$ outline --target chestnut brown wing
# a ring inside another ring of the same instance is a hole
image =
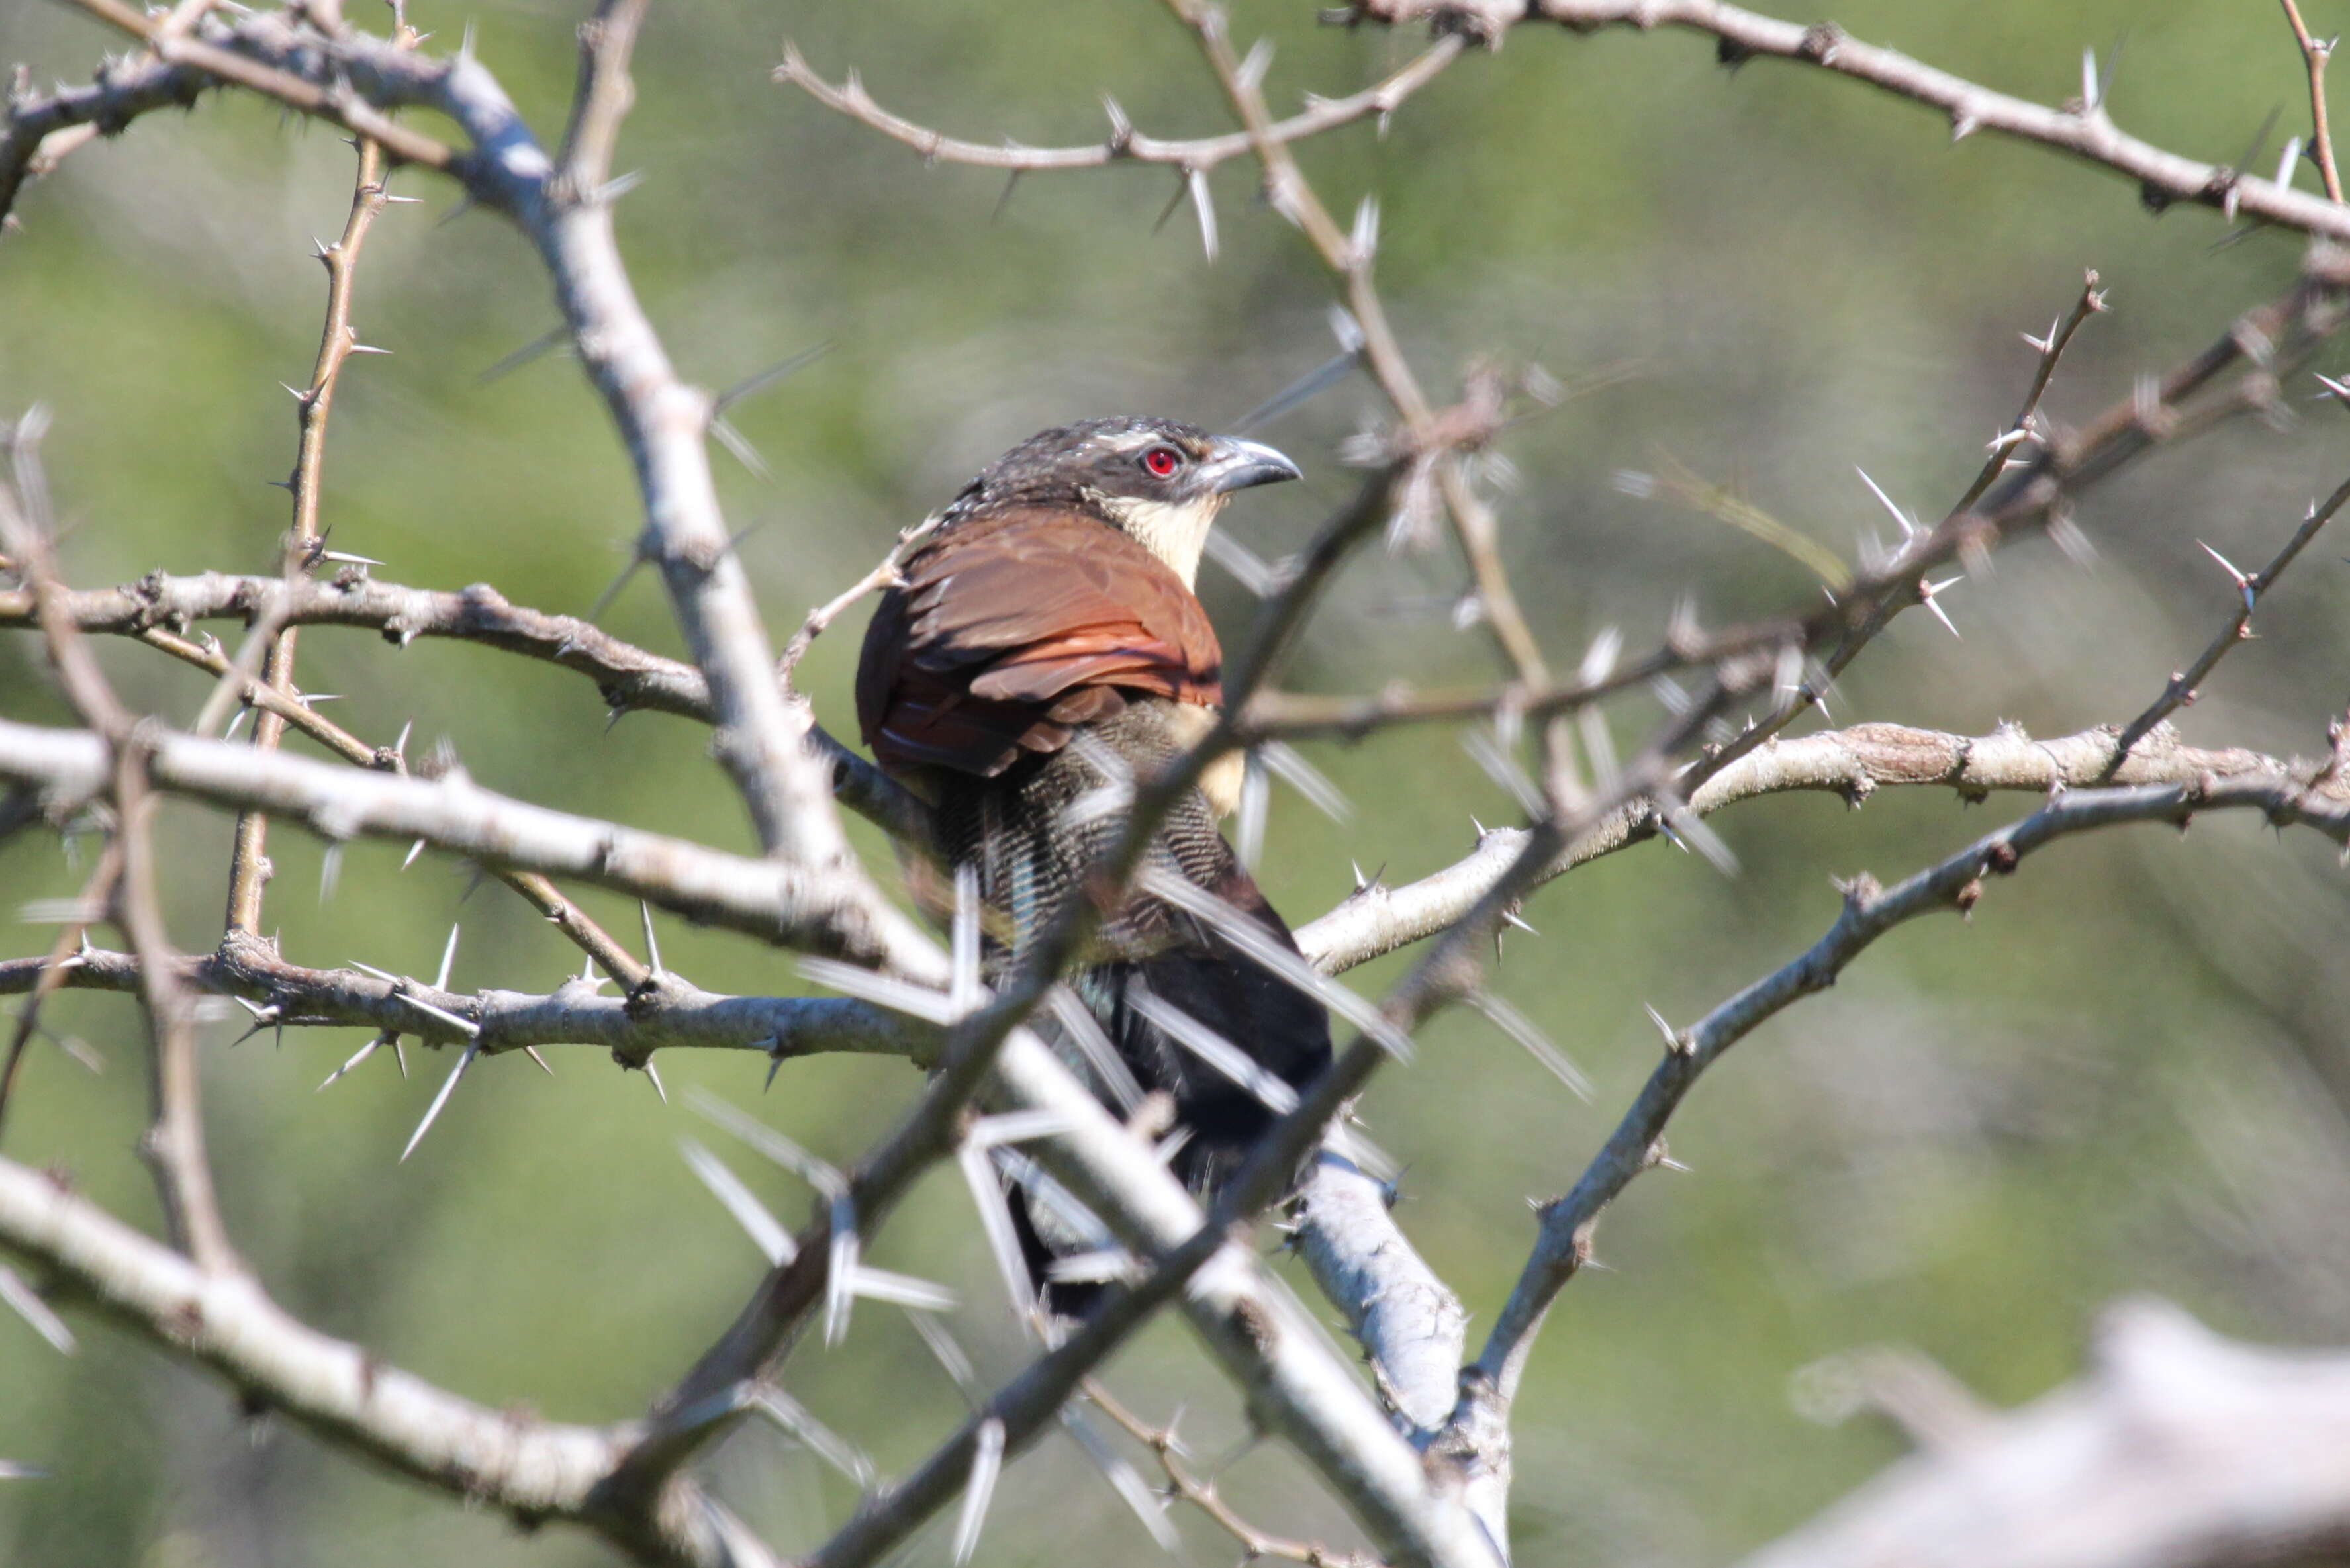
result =
[[[863,738],[886,768],[931,765],[992,777],[1026,752],[1051,752],[1066,744],[1073,728],[1116,712],[1130,691],[1206,704],[1220,701],[1221,649],[1197,597],[1161,561],[1121,531],[1080,513],[1030,506],[960,521],[905,564],[903,585],[886,594],[868,629],[856,687]]]

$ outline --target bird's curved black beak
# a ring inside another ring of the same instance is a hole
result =
[[[1201,477],[1213,493],[1223,493],[1277,482],[1298,479],[1303,475],[1295,463],[1282,452],[1264,444],[1232,436],[1218,436],[1211,442],[1211,455],[1201,471]]]

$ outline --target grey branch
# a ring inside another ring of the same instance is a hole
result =
[[[1721,770],[1690,794],[1688,808],[1703,816],[1746,799],[1791,791],[1830,791],[1857,806],[1881,787],[1948,786],[1970,801],[1994,791],[2047,791],[2100,784],[2192,784],[2205,778],[2289,780],[2297,765],[2241,749],[2206,750],[2186,746],[2167,725],[2151,733],[2108,778],[2116,750],[2116,731],[2101,728],[2040,742],[2012,725],[1973,738],[1888,724],[1864,724],[1794,739],[1774,738]],[[1392,888],[1373,883],[1296,932],[1302,949],[1324,971],[1336,973],[1442,930],[1472,907],[1525,842],[1526,829],[1483,830],[1471,856],[1420,880]],[[1619,808],[1551,864],[1540,879],[1546,881],[1602,856],[1658,836],[1663,825],[1653,804],[1640,801]]]
[[[1110,99],[1111,136],[1100,143],[1054,148],[1032,148],[1011,142],[992,144],[956,139],[882,109],[853,72],[837,86],[817,74],[788,40],[773,78],[795,86],[818,102],[916,150],[925,160],[1018,171],[1082,169],[1125,162],[1167,164],[1189,172],[1202,172],[1253,149],[1247,130],[1196,139],[1169,140],[1151,137],[1135,130]],[[1343,98],[1313,100],[1301,113],[1272,124],[1267,134],[1276,142],[1303,140],[1369,118],[1382,119],[1443,70],[1461,52],[1461,39],[1441,37],[1411,61],[1373,87]]]
[[[764,848],[824,877],[837,897],[830,915],[847,948],[890,946],[895,916],[849,850],[832,805],[827,769],[808,739],[813,718],[777,686],[764,629],[716,499],[706,452],[712,399],[680,379],[636,297],[615,241],[608,182],[611,148],[632,94],[626,69],[644,0],[609,0],[582,32],[579,87],[560,166],[542,150],[494,76],[470,56],[437,58],[350,28],[325,36],[284,11],[247,15],[230,26],[208,19],[198,26],[204,41],[173,37],[119,0],[78,0],[86,9],[149,41],[159,55],[369,135],[395,156],[461,175],[476,200],[508,215],[533,243],[551,275],[579,358],[601,395],[632,461],[647,520],[639,552],[659,566],[717,714],[717,753],[736,781]],[[455,120],[473,145],[462,155],[387,118],[389,108],[426,106]]]
[[[322,1334],[287,1314],[241,1270],[207,1274],[186,1258],[125,1226],[49,1175],[0,1158],[0,1246],[44,1271],[52,1290],[86,1300],[107,1315],[220,1373],[258,1400],[406,1475],[492,1504],[526,1523],[564,1517],[592,1524],[649,1562],[705,1568],[775,1568],[743,1528],[689,1480],[676,1479],[661,1510],[629,1520],[602,1512],[593,1489],[613,1468],[630,1433],[544,1421],[473,1404],[379,1361],[359,1346]],[[725,1537],[737,1555],[695,1547]]]
[[[2350,482],[2345,482],[2322,503],[2313,503],[2301,524],[2268,564],[2248,576],[2207,545],[2203,547],[2232,580],[2238,603],[2227,624],[2187,670],[2175,673],[2161,695],[2122,731],[2113,765],[2117,766],[2145,737],[2179,708],[2196,700],[2201,684],[2232,648],[2251,636],[2251,623],[2259,600],[2350,498]]]
[[[1455,1407],[1460,1369],[1465,1359],[1468,1316],[1458,1299],[1412,1248],[1388,1213],[1389,1194],[1381,1183],[1336,1154],[1325,1152],[1302,1185],[1298,1204],[1298,1246],[1319,1287],[1348,1314],[1349,1328],[1367,1349],[1382,1397],[1415,1437],[1424,1439],[1442,1429]]]
[[[485,1054],[535,1045],[579,1044],[605,1047],[633,1062],[669,1047],[764,1050],[786,1056],[837,1049],[902,1054],[928,1065],[937,1033],[857,1001],[733,996],[703,992],[671,974],[641,999],[604,996],[577,981],[545,994],[500,990],[462,994],[411,981],[399,989],[354,969],[315,970],[287,962],[263,942],[242,940],[185,963],[189,983],[263,1004],[276,1023],[393,1028],[434,1044],[463,1044],[469,1037],[446,1021],[452,1013],[475,1024]],[[1688,808],[1702,816],[1743,801],[1790,792],[1831,792],[1856,805],[1881,788],[1941,786],[1974,801],[1996,790],[2037,793],[2099,784],[2115,754],[2115,732],[2103,728],[2041,742],[2011,726],[1974,738],[1894,725],[1868,724],[1767,743],[1696,790]],[[1486,829],[1471,855],[1447,868],[1396,888],[1371,883],[1296,932],[1304,953],[1324,971],[1335,974],[1442,930],[1470,910],[1525,845],[1526,829]],[[2285,782],[2313,767],[2243,750],[2189,748],[2165,726],[2132,751],[2112,783],[2126,785],[2250,779]],[[1653,807],[1625,806],[1544,869],[1544,882],[1598,857],[1660,836]],[[94,951],[68,960],[67,986],[126,992],[136,988],[136,963],[126,954]],[[0,960],[0,995],[31,991],[47,960]],[[0,751],[0,777],[14,771]]]
[[[349,769],[157,730],[152,735],[148,771],[156,787],[230,806],[262,808],[333,840],[365,836],[428,842],[493,866],[588,881],[634,895],[686,916],[806,949],[892,967],[916,978],[943,981],[944,957],[913,922],[884,906],[867,919],[846,919],[842,911],[861,908],[862,890],[837,867],[813,867],[723,854],[691,843],[538,807],[479,787],[460,771],[432,781]],[[96,794],[106,782],[105,746],[94,733],[37,728],[0,720],[0,776],[39,784],[58,798],[78,799]]]
[[[149,56],[109,61],[89,86],[60,87],[47,95],[31,92],[29,72],[20,66],[0,126],[0,228],[15,225],[12,209],[24,184],[47,175],[66,154],[95,135],[113,135],[140,113],[168,106],[192,104],[208,79],[199,72]]]
[[[1253,1417],[1295,1446],[1313,1462],[1391,1557],[1399,1562],[1492,1568],[1498,1553],[1415,1449],[1395,1432],[1350,1371],[1324,1350],[1319,1333],[1287,1293],[1271,1286],[1262,1270],[1239,1266],[1245,1257],[1227,1249],[1192,1277],[1180,1300],[1186,1316],[1247,1398]],[[1053,1111],[1076,1130],[1037,1147],[1050,1172],[1097,1210],[1126,1246],[1149,1258],[1173,1254],[1200,1233],[1203,1216],[1188,1193],[1039,1044],[1014,1040],[998,1062],[998,1081],[1010,1108]]]
[[[386,980],[352,968],[316,969],[286,962],[261,938],[230,938],[215,953],[181,960],[182,983],[213,994],[244,997],[254,1003],[258,1025],[362,1027],[406,1034],[435,1047],[477,1044],[484,1056],[554,1044],[601,1047],[630,1065],[639,1064],[658,1050],[705,1048],[762,1051],[781,1058],[842,1051],[900,1056],[925,1067],[936,1058],[937,1032],[868,1003],[845,999],[736,996],[708,992],[671,973],[622,996],[599,994],[596,982],[575,979],[545,994],[491,989],[471,993],[452,992],[412,979]],[[130,993],[138,986],[138,961],[128,953],[90,949],[57,960],[66,986]],[[49,958],[0,961],[0,995],[31,992]],[[452,1020],[462,1020],[478,1033],[471,1035]]]
[[[1815,1520],[1745,1559],[1743,1568],[2230,1568],[2285,1561],[2317,1561],[2350,1547],[2350,1355],[2274,1350],[2222,1340],[2168,1302],[2137,1299],[2109,1308],[2098,1326],[2086,1375],[2011,1413],[1977,1417],[1958,1435],[1898,1461]]]
[[[1513,25],[1546,21],[1580,33],[1618,26],[1640,30],[1681,29],[1712,36],[1725,65],[1763,57],[1810,65],[1933,108],[1950,118],[1954,140],[1983,130],[2055,149],[2136,181],[2148,207],[2188,202],[2312,234],[2350,240],[2350,206],[2240,171],[2172,153],[2117,130],[2101,102],[2045,106],[1995,91],[1887,48],[1857,41],[1833,24],[1788,22],[1713,0],[1352,0],[1338,14],[1346,19],[1393,23],[1424,18],[1441,27],[1493,41]]]
[[[276,32],[294,61],[290,67],[255,57],[261,50],[224,47],[218,29],[202,25],[205,38],[184,36],[164,17],[147,16],[119,0],[73,0],[84,10],[147,43],[160,61],[198,73],[207,81],[241,86],[381,143],[386,151],[402,161],[466,177],[473,172],[473,162],[437,140],[390,119],[383,105],[330,78],[317,35],[305,35],[282,13],[246,17],[250,30]],[[227,41],[246,45],[247,36],[232,35]],[[128,113],[128,104],[118,106],[118,113]]]
[[[580,361],[601,393],[635,466],[647,519],[640,551],[657,565],[718,713],[716,750],[743,795],[761,843],[771,853],[838,880],[843,928],[887,926],[886,902],[850,852],[833,806],[827,771],[806,740],[813,720],[805,703],[790,701],[773,677],[774,657],[719,505],[707,456],[712,399],[679,378],[634,293],[617,244],[607,182],[619,121],[633,98],[627,65],[647,0],[608,0],[581,32],[579,85],[559,167],[533,148],[525,152],[520,120],[488,73],[460,61],[444,102],[480,147],[500,145],[496,198],[535,243],[551,275]]]
[[[2295,774],[2206,779],[2190,784],[2067,792],[2033,815],[1990,835],[1887,890],[1864,874],[1844,885],[1845,907],[1835,924],[1805,954],[1752,983],[1688,1028],[1671,1032],[1665,1054],[1629,1110],[1568,1194],[1544,1206],[1536,1245],[1471,1371],[1471,1391],[1462,1407],[1508,1406],[1543,1318],[1556,1294],[1588,1259],[1599,1214],[1631,1180],[1662,1158],[1665,1126],[1700,1075],[1734,1044],[1787,1006],[1834,983],[1844,968],[1887,929],[1919,916],[1942,911],[1970,912],[1981,894],[1984,877],[2012,873],[2022,857],[2063,836],[2123,823],[2185,823],[2202,812],[2228,809],[2257,810],[2275,826],[2306,825],[2339,843],[2350,844],[2350,777],[2344,776],[2342,752],[2350,726],[2335,727],[2336,756]]]
[[[286,626],[329,625],[375,631],[397,648],[424,637],[466,641],[557,664],[592,680],[608,707],[616,712],[652,711],[712,722],[716,716],[701,670],[618,639],[587,620],[514,605],[494,587],[481,583],[451,593],[377,581],[357,566],[347,566],[330,578],[296,580],[212,572],[178,577],[158,572],[122,587],[65,592],[60,596],[81,630],[139,637],[162,630],[182,634],[201,620],[279,618]],[[811,738],[831,762],[835,789],[841,802],[899,837],[926,841],[922,805],[818,727]],[[0,627],[32,627],[35,623],[30,590],[0,588]]]

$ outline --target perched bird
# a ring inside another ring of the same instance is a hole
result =
[[[1118,787],[1155,772],[1209,732],[1222,699],[1220,644],[1193,586],[1208,530],[1234,491],[1299,476],[1295,465],[1274,449],[1168,419],[1096,418],[1041,432],[993,462],[952,500],[880,602],[864,640],[856,691],[861,733],[883,769],[933,805],[939,863],[976,875],[988,974],[1000,975],[1047,928],[1119,830]],[[1320,1005],[1244,954],[1214,921],[1140,892],[1109,913],[1068,981],[1081,1005],[1038,1012],[1035,1025],[1114,1108],[1129,1112],[1145,1093],[1164,1092],[1175,1107],[1173,1171],[1201,1197],[1211,1198],[1273,1118],[1261,1096],[1201,1057],[1188,1018],[1295,1089],[1309,1084],[1330,1060],[1329,1025]],[[1291,937],[1217,827],[1237,793],[1240,758],[1232,756],[1184,796],[1158,828],[1144,863],[1212,894],[1293,950]],[[1097,1287],[1066,1278],[1068,1256],[1098,1249],[1101,1241],[1045,1180],[1031,1175],[1011,1189],[1027,1263],[1057,1314],[1081,1314]]]

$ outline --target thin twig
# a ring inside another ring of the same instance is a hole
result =
[[[353,194],[343,231],[336,243],[320,248],[317,256],[328,275],[328,294],[320,340],[309,382],[297,395],[297,451],[287,485],[292,493],[292,514],[280,567],[287,578],[304,575],[317,558],[326,438],[339,374],[359,340],[350,316],[359,255],[373,223],[387,204],[385,160],[377,141],[359,135]],[[258,929],[269,866],[266,855],[267,819],[262,813],[246,812],[237,820],[232,849],[225,922],[228,930],[250,933]],[[292,691],[298,628],[284,626],[270,639],[260,673],[261,685]],[[276,709],[265,706],[255,721],[253,745],[263,753],[276,749],[287,722]],[[184,15],[175,12],[160,32],[182,33],[201,14],[200,7]],[[413,34],[394,40],[412,46]]]
[[[2310,145],[2327,196],[2336,203],[2344,201],[2344,192],[2331,140],[2324,76],[2334,42],[2316,40],[2306,26],[2295,0],[2282,0],[2282,5],[2304,62],[2307,76],[2313,129]]]
[[[1378,1560],[1365,1553],[1335,1551],[1320,1543],[1280,1536],[1253,1526],[1223,1498],[1212,1479],[1195,1475],[1185,1461],[1182,1448],[1172,1427],[1156,1427],[1129,1409],[1094,1377],[1082,1383],[1085,1397],[1123,1430],[1151,1451],[1165,1478],[1170,1496],[1198,1508],[1240,1546],[1244,1561],[1263,1558],[1309,1564],[1309,1568],[1381,1568]]]
[[[2071,311],[2043,339],[2025,338],[2038,349],[2039,358],[2032,383],[2015,418],[1991,444],[1988,458],[1972,483],[1950,510],[1960,513],[1970,510],[2022,454],[2012,450],[2024,440],[2042,438],[2035,426],[2041,402],[2076,331],[2089,317],[2109,309],[2097,273],[2092,269],[2085,271],[2083,289]]]
[[[39,963],[38,972],[16,1021],[5,1062],[0,1062],[0,1127],[5,1127],[5,1114],[46,1000],[65,983],[70,970],[83,961],[76,950],[86,945],[88,927],[113,900],[122,861],[118,841],[110,837],[76,901],[77,918],[61,922],[48,954]]]
[[[831,600],[812,608],[786,645],[776,667],[777,680],[790,691],[795,668],[813,642],[843,613],[868,593],[899,585],[905,559],[936,529],[942,514],[933,514],[916,525],[902,531],[892,547],[877,565]]]
[[[2350,501],[2350,480],[2346,482],[2322,503],[2313,504],[2301,524],[2266,566],[2247,577],[2213,551],[2214,559],[2230,575],[2236,591],[2237,607],[2227,624],[2187,670],[2174,673],[2160,696],[2121,732],[2107,773],[2120,769],[2137,745],[2174,712],[2196,700],[2202,683],[2230,649],[2251,638],[2251,623],[2259,597],[2267,591],[2332,518]]]
[[[119,874],[112,877],[110,916],[138,956],[138,988],[151,1038],[151,1120],[140,1147],[151,1168],[171,1239],[208,1275],[240,1270],[220,1211],[204,1145],[193,1011],[181,984],[161,912],[151,826],[157,797],[148,780],[149,732],[123,708],[60,603],[36,446],[47,417],[37,413],[12,427],[6,444],[15,466],[15,491],[0,486],[0,535],[41,610],[52,667],[99,751],[90,791],[102,787],[112,802]]]
[[[956,139],[890,113],[876,103],[854,72],[836,86],[811,67],[789,40],[773,79],[795,86],[822,104],[917,151],[928,163],[939,161],[1023,172],[1098,167],[1122,162],[1170,165],[1186,172],[1206,172],[1225,161],[1251,151],[1253,143],[1246,131],[1198,139],[1159,140],[1135,130],[1113,110],[1113,135],[1102,143],[1037,149],[1009,142],[991,144]],[[1305,140],[1366,119],[1383,119],[1451,64],[1465,47],[1460,37],[1442,37],[1375,86],[1345,97],[1313,100],[1305,111],[1270,126],[1272,139],[1283,142]]]
[[[285,726],[306,734],[338,755],[359,765],[389,768],[394,763],[388,752],[370,746],[316,710],[300,692],[265,683],[259,675],[238,672],[236,665],[208,635],[203,642],[190,640],[156,626],[131,633],[135,639],[218,678],[239,677],[233,686],[242,701],[284,722]]]
[[[536,873],[495,869],[492,872],[519,894],[626,990],[634,991],[650,974],[646,968],[551,882]],[[300,698],[251,678],[246,684],[246,699],[315,739],[348,763],[386,772],[406,773],[406,757],[400,748],[373,746],[325,718]],[[193,642],[154,626],[135,632],[136,639],[219,676],[227,674],[232,663],[214,648]]]
[[[652,971],[544,876],[530,872],[499,871],[497,875],[608,974],[631,998],[652,979]]]

